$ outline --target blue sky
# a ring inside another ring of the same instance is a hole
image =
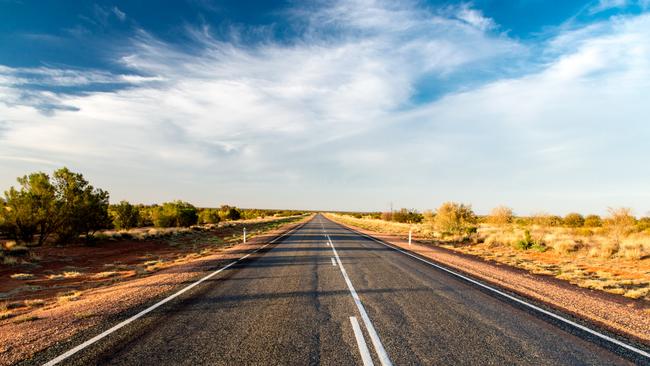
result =
[[[649,153],[650,25],[649,0],[543,1],[539,0],[454,2],[450,1],[258,1],[48,1],[0,0],[0,188],[13,186],[17,175],[66,166],[85,174],[93,184],[111,191],[111,199],[150,203],[182,198],[203,207],[226,203],[249,207],[355,210],[386,210],[389,206],[428,209],[448,200],[471,203],[479,213],[505,203],[521,215],[542,211],[562,214],[570,211],[604,213],[609,206],[631,207],[638,216],[650,211],[650,169],[646,169]]]

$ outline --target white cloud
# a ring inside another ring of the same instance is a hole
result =
[[[115,5],[112,9],[112,11],[117,18],[121,21],[125,21],[126,19],[126,14],[117,7]]]
[[[412,100],[418,82],[431,76],[440,77],[505,62],[527,49],[502,35],[491,34],[495,23],[466,6],[432,12],[414,6],[356,0],[313,11],[294,10],[305,21],[304,37],[288,45],[267,41],[254,46],[211,38],[206,28],[194,33],[202,52],[189,54],[142,31],[120,62],[133,70],[133,75],[111,75],[64,70],[0,68],[0,114],[4,122],[0,140],[0,156],[25,159],[0,173],[3,182],[40,166],[34,159],[62,162],[98,178],[96,184],[112,191],[114,199],[154,201],[182,198],[206,205],[226,201],[240,205],[356,209],[382,209],[380,200],[399,200],[398,205],[427,209],[448,198],[474,202],[483,211],[499,203],[557,211],[570,204],[590,209],[618,203],[633,206],[648,204],[638,185],[650,178],[618,161],[641,165],[640,158],[649,155],[641,140],[649,138],[643,116],[649,115],[643,95],[647,95],[650,23],[647,16],[620,18],[558,36],[545,46],[550,59],[541,72],[491,83],[418,106]],[[129,87],[109,92],[90,92],[79,95],[35,91],[27,97],[20,89],[31,77],[50,84],[81,85],[106,80],[126,82]],[[626,187],[613,203],[596,200],[592,197],[615,191],[611,187]],[[68,106],[44,115],[38,105]]]
[[[627,0],[598,0],[598,2],[589,9],[590,14],[595,14],[604,11],[616,8],[624,8],[630,5],[630,2]]]

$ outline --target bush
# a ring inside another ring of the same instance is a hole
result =
[[[491,210],[490,214],[487,218],[487,222],[492,224],[501,226],[502,225],[506,225],[512,223],[513,219],[513,212],[511,208],[504,206],[499,206]]]
[[[584,226],[585,220],[583,216],[578,213],[570,213],[565,216],[564,220],[563,220],[565,225],[572,228],[576,228]]]
[[[139,219],[139,212],[138,208],[132,205],[128,202],[123,200],[119,204],[111,206],[110,209],[111,214],[113,217],[113,225],[118,229],[129,229],[138,226]]]
[[[203,209],[199,214],[199,223],[204,224],[215,224],[219,222],[220,220],[219,214],[217,210],[211,209]]]
[[[179,201],[165,203],[161,206],[156,206],[153,212],[153,222],[156,227],[188,227],[197,223],[198,219],[197,209],[192,205],[186,202]]]
[[[385,221],[392,221],[393,215],[393,213],[391,212],[382,212],[381,215],[381,219]]]
[[[476,217],[470,205],[461,204],[452,202],[446,202],[439,207],[435,214],[434,222],[435,228],[447,234],[466,234],[476,230],[475,224],[476,222]]]
[[[392,221],[403,223],[420,223],[424,217],[415,210],[410,210],[403,208],[397,211],[392,214]]]
[[[516,249],[526,250],[530,249],[535,243],[532,238],[529,230],[525,230],[524,237],[525,238],[518,240],[515,244]]]
[[[234,206],[222,205],[219,210],[219,215],[220,219],[224,221],[229,220],[239,220],[241,217],[241,212],[235,207]]]
[[[585,217],[584,224],[585,227],[601,227],[603,226],[603,222],[600,216],[596,215],[589,215]]]
[[[639,219],[636,224],[638,232],[639,231],[644,231],[650,229],[650,217],[643,217]]]
[[[631,209],[627,208],[608,208],[609,215],[605,221],[605,225],[609,231],[610,234],[616,245],[619,245],[623,238],[627,236],[632,231],[636,221],[635,217],[631,215]]]

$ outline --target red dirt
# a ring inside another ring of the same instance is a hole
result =
[[[187,281],[191,281],[202,274],[200,268],[207,265],[214,266],[216,261],[231,260],[258,248],[271,238],[298,225],[291,223],[282,226],[278,229],[253,238],[246,244],[230,244],[220,245],[195,243],[190,247],[172,247],[165,240],[109,242],[93,247],[40,248],[35,251],[46,260],[40,260],[38,268],[28,271],[37,277],[33,280],[19,280],[1,281],[0,288],[4,291],[15,289],[17,285],[42,284],[43,288],[36,291],[24,291],[11,295],[10,301],[21,303],[25,299],[36,298],[48,300],[43,308],[17,308],[19,316],[0,321],[0,365],[9,365],[28,358],[34,354],[81,331],[102,323],[113,316],[171,291]],[[154,256],[161,259],[185,258],[167,268],[145,276],[135,274],[131,267],[142,267],[142,261]],[[92,279],[92,275],[107,270],[103,264],[117,262],[130,268],[121,272],[120,276],[103,280]],[[50,280],[44,276],[52,271],[59,273],[67,266],[80,267],[85,274],[72,279]],[[58,301],[52,298],[66,291],[83,291],[76,301]],[[0,269],[0,278],[9,278],[9,274],[22,272],[15,266]],[[232,230],[225,230],[218,233],[200,233],[224,238],[232,235]],[[203,248],[209,248],[213,251],[199,258],[195,252]],[[196,239],[190,235],[181,240],[188,241]],[[35,317],[30,321],[19,321],[28,317]]]

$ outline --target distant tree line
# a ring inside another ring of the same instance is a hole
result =
[[[501,225],[514,224],[522,226],[528,226],[535,225],[548,227],[595,228],[606,226],[611,228],[619,226],[634,227],[637,231],[650,230],[650,217],[643,217],[638,219],[632,215],[630,210],[625,208],[609,209],[609,215],[605,219],[593,214],[585,216],[575,212],[562,216],[539,213],[529,216],[515,216],[511,208],[504,206],[499,206],[493,209],[489,215],[481,216],[475,214],[470,205],[452,202],[445,202],[437,210],[420,213],[416,210],[403,208],[392,212],[339,212],[358,218],[370,218],[402,223],[428,223],[443,233],[454,234],[461,234],[475,231],[479,223],[488,223],[497,226]]]
[[[106,191],[93,187],[81,174],[72,172],[65,167],[55,171],[51,176],[41,172],[34,173],[18,178],[18,187],[12,187],[4,193],[4,198],[0,197],[0,236],[30,245],[42,245],[46,243],[65,244],[73,242],[81,237],[86,241],[91,241],[97,231],[104,229],[127,229],[152,226],[159,227],[187,227],[199,224],[217,224],[222,221],[230,221],[260,218],[271,216],[282,217],[303,214],[303,211],[285,210],[241,209],[234,206],[223,205],[218,208],[198,208],[191,204],[180,200],[152,205],[132,204],[127,201],[122,201],[116,204],[109,204],[109,195]]]

